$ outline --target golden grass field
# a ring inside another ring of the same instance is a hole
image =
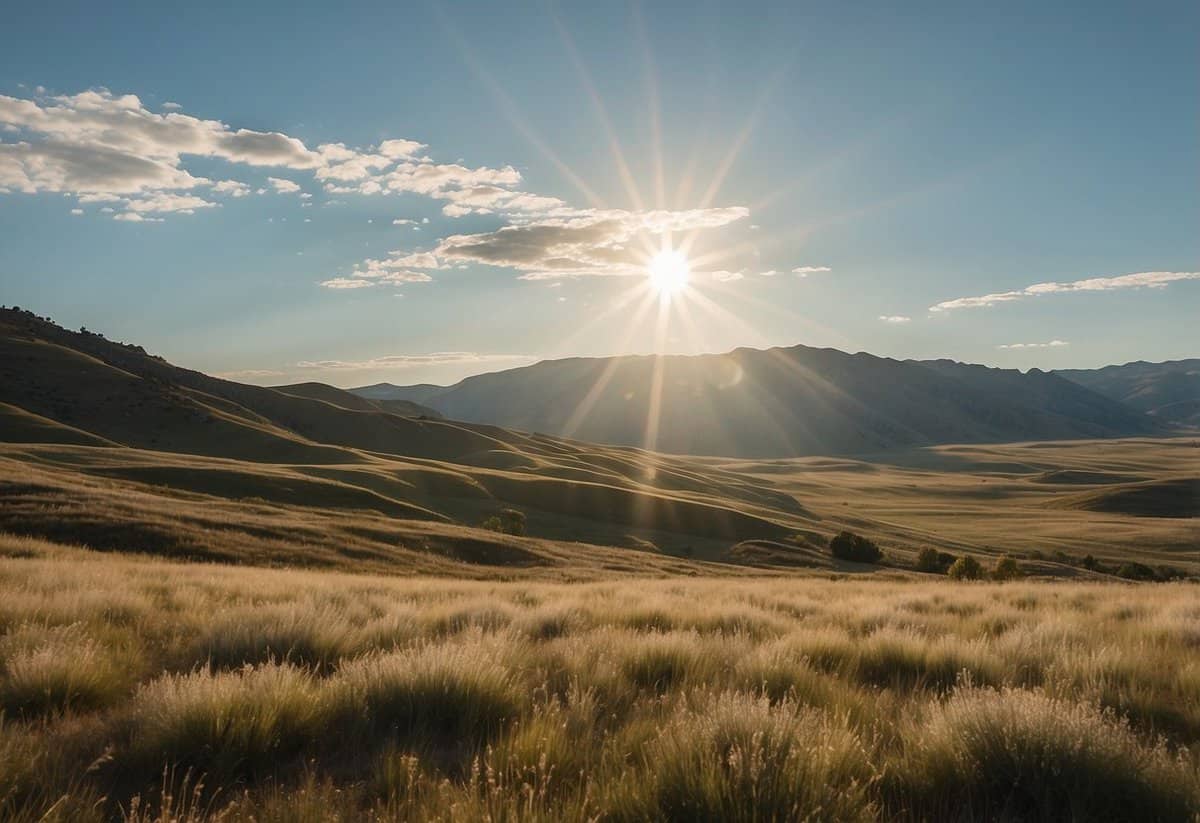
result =
[[[1059,582],[971,583],[855,576],[709,578],[635,577],[585,583],[477,581],[235,567],[81,550],[11,535],[0,540],[0,702],[0,818],[12,820],[264,821],[323,820],[1195,820],[1200,812],[1200,591],[1194,583],[1146,584]]]

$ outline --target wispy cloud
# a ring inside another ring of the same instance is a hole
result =
[[[1034,284],[1019,290],[995,293],[974,297],[965,297],[941,302],[930,307],[930,312],[940,312],[963,308],[985,307],[1051,294],[1109,291],[1125,289],[1162,288],[1173,282],[1200,279],[1200,272],[1159,272],[1142,272],[1113,277],[1091,278],[1064,283],[1050,282]]]
[[[881,315],[877,317],[881,321],[892,324],[903,324],[911,321],[911,317],[899,315]]]
[[[827,266],[802,266],[792,269],[792,273],[802,277],[806,277],[810,274],[823,273],[832,272],[831,268]]]
[[[267,369],[246,369],[242,370],[238,370],[214,373],[214,376],[228,380],[238,381],[239,380],[259,380],[278,377],[282,377],[285,372]]]
[[[364,288],[368,288],[376,285],[374,281],[361,279],[340,277],[336,277],[321,282],[321,285],[326,288],[340,290],[348,290]]]
[[[1015,343],[998,345],[997,348],[1002,349],[1035,349],[1065,347],[1071,344],[1067,341],[1055,339],[1047,342]]]
[[[429,366],[532,362],[536,359],[525,355],[499,354],[485,354],[473,352],[436,352],[428,354],[411,354],[390,355],[355,361],[333,360],[302,361],[297,364],[298,368],[341,371],[386,370],[392,369],[399,370]]]
[[[740,271],[717,270],[709,273],[710,278],[719,282],[731,282],[744,279],[744,274]]]

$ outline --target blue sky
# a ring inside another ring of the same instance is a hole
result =
[[[800,343],[899,357],[948,357],[1009,367],[1079,367],[1200,355],[1200,70],[1197,4],[540,4],[255,4],[255,12],[145,4],[7,9],[0,46],[0,300],[142,345],[183,365],[265,384],[312,379],[337,384],[439,382],[550,357],[665,351],[685,353]],[[665,302],[647,288],[646,263],[665,245],[685,249],[691,268],[688,288]]]

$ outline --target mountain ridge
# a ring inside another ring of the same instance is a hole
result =
[[[1141,412],[1051,372],[993,368],[947,360],[915,361],[801,345],[760,350],[743,347],[721,354],[565,358],[469,377],[450,386],[390,387],[382,383],[348,390],[427,404],[451,418],[618,445],[644,446],[671,453],[750,457],[874,453],[899,448],[955,442],[1011,442],[1046,439],[1100,438],[1162,433],[1165,427]]]

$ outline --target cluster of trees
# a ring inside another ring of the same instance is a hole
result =
[[[929,573],[944,574],[955,580],[974,580],[989,579],[1001,581],[1017,579],[1024,575],[1024,570],[1016,559],[1008,555],[999,557],[991,569],[985,569],[979,560],[971,556],[956,557],[955,555],[925,547],[918,555],[915,566],[918,571]],[[884,554],[877,544],[868,538],[850,531],[842,531],[829,540],[829,546],[832,556],[838,559],[862,563],[878,564],[884,561]]]
[[[1139,562],[1133,561],[1106,563],[1099,560],[1091,553],[1081,558],[1059,550],[1048,556],[1040,551],[1031,552],[1029,557],[1039,560],[1048,560],[1078,567],[1103,574],[1107,574],[1134,581],[1168,581],[1186,579],[1188,575],[1179,568],[1163,564],[1152,566]]]
[[[524,513],[518,510],[510,508],[503,508],[495,515],[490,516],[481,523],[481,528],[496,532],[518,536],[523,536],[526,532],[526,518]]]
[[[975,558],[971,556],[956,557],[952,554],[929,548],[920,550],[916,563],[916,569],[923,572],[945,574],[953,579],[966,580],[992,579],[1002,581],[1016,579],[1023,576],[1024,572],[1017,560],[1009,555],[1004,555],[998,558],[992,569],[988,570]]]

